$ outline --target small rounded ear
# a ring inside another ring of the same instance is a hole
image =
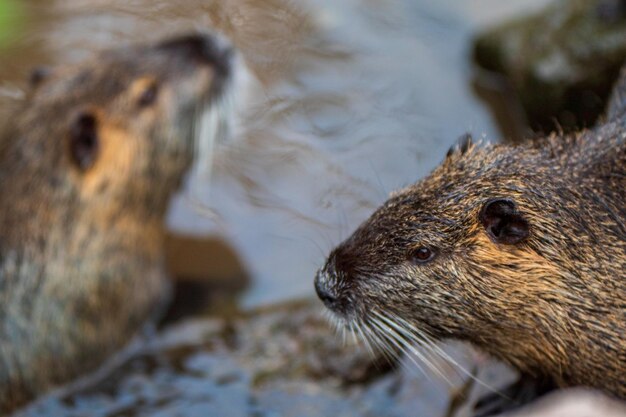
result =
[[[450,147],[446,155],[447,159],[448,158],[457,153],[463,155],[469,150],[473,143],[473,138],[469,132],[464,134],[458,138],[455,144]]]
[[[29,77],[29,83],[32,88],[35,88],[42,84],[50,75],[53,71],[47,67],[37,67],[32,69]]]
[[[70,129],[69,138],[69,149],[72,162],[83,172],[88,170],[95,162],[97,158],[100,146],[99,142],[98,127],[97,119],[94,114],[87,112],[82,112],[74,120]]]
[[[479,216],[480,221],[492,241],[501,244],[513,245],[521,242],[529,236],[529,223],[518,211],[514,202],[507,199],[494,199],[487,202],[483,207]]]

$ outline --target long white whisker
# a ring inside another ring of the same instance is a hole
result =
[[[354,323],[357,330],[361,336],[362,339],[366,348],[371,355],[372,357],[376,357],[375,351],[372,346],[366,334],[363,330],[359,322],[360,321],[355,321]]]
[[[366,323],[364,323],[364,326],[368,331],[372,338],[373,342],[376,346],[382,353],[386,360],[391,364],[396,363],[397,359],[397,353],[386,339],[385,337],[381,337],[377,332],[375,327],[373,327]]]
[[[221,97],[209,101],[195,111],[200,112],[195,118],[195,122],[191,129],[194,140],[194,145],[191,188],[185,196],[193,208],[201,214],[211,217],[215,217],[215,213],[211,209],[207,199],[201,196],[209,196],[211,179],[213,172],[213,164],[215,157],[216,143],[224,141],[230,136],[235,112],[233,88],[226,88]]]
[[[403,319],[398,317],[400,322],[414,333],[419,334],[422,336],[431,348],[433,352],[436,352],[443,359],[454,366],[454,368],[461,372],[463,375],[467,376],[489,390],[505,398],[510,398],[499,390],[488,384],[480,379],[473,373],[466,369],[440,347],[433,337],[424,330],[420,332],[414,325]]]
[[[429,367],[434,372],[442,378],[448,385],[453,386],[454,384],[439,366],[437,366],[432,357],[427,356],[428,350],[424,353],[420,352],[416,347],[416,344],[422,347],[426,347],[423,341],[415,336],[418,336],[411,333],[406,330],[389,318],[381,314],[378,314],[379,318],[384,321],[385,325],[390,326],[389,334],[395,337],[406,346],[407,352],[413,354]]]
[[[356,331],[354,326],[350,324],[349,328],[348,328],[352,337],[352,341],[354,345],[358,345],[359,344],[358,337],[359,336]]]
[[[426,335],[414,328],[413,327],[413,331],[402,326],[396,322],[391,318],[386,316],[379,313],[379,317],[392,327],[408,341],[425,349],[425,355],[428,355],[428,359],[432,359],[429,355],[435,355],[435,359],[439,356],[437,352],[434,351],[432,346],[432,341],[428,339]]]
[[[407,357],[415,364],[424,375],[429,375],[419,363],[417,359],[426,365],[430,369],[437,374],[448,384],[452,386],[453,385],[444,373],[433,363],[429,359],[416,349],[414,345],[413,345],[396,331],[388,325],[377,320],[376,321],[382,330],[388,335],[390,341],[405,352]]]

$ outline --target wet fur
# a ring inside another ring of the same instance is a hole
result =
[[[442,164],[423,180],[396,193],[331,254],[316,278],[316,284],[337,297],[332,309],[345,323],[372,323],[378,317],[398,317],[435,339],[452,338],[469,341],[527,374],[551,378],[560,386],[587,385],[626,399],[626,93],[626,67],[615,91],[606,122],[597,128],[566,137],[556,135],[521,146],[465,144],[450,152]],[[517,209],[530,226],[528,238],[515,245],[497,243],[489,237],[478,218],[487,201],[504,198],[514,201]],[[423,246],[436,250],[436,258],[421,265],[411,260],[410,251]],[[377,328],[387,333],[391,322],[381,324]]]

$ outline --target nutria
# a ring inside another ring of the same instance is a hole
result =
[[[611,101],[606,122],[593,129],[570,135],[555,135],[519,146],[493,145],[478,146],[467,139],[450,151],[443,162],[426,178],[396,193],[330,255],[314,281],[317,294],[336,317],[377,344],[406,348],[413,343],[421,344],[426,353],[438,352],[433,341],[449,338],[467,341],[529,375],[562,387],[582,385],[597,388],[621,399],[626,396],[626,67]]]
[[[230,90],[232,50],[213,36],[193,34],[170,39],[156,44],[131,46],[105,51],[79,64],[57,68],[45,73],[37,72],[23,102],[19,104],[0,137],[0,325],[0,412],[5,412],[62,383],[95,369],[113,352],[121,348],[164,306],[169,288],[163,268],[164,217],[168,203],[196,154],[197,141],[194,123],[220,108],[220,99]]]

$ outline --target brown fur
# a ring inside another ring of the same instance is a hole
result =
[[[219,89],[228,76],[228,56],[205,56],[192,49],[212,44],[212,39],[197,36],[156,45],[130,47],[107,51],[77,65],[57,69],[39,85],[33,87],[0,136],[0,262],[0,412],[9,410],[58,384],[94,369],[109,355],[129,341],[145,321],[156,313],[167,299],[168,287],[162,266],[164,217],[169,199],[178,186],[192,159],[195,139],[192,130],[195,114],[206,106],[209,100],[221,93]],[[97,122],[98,149],[94,163],[85,170],[72,161],[70,138],[75,119],[81,114],[91,115]],[[156,100],[147,107],[137,104],[151,83],[159,85]]]
[[[394,195],[349,238],[335,249],[316,278],[316,289],[326,304],[348,323],[357,320],[367,323],[373,310],[403,318],[437,339],[454,338],[469,341],[528,374],[549,377],[561,386],[587,385],[626,399],[626,101],[623,94],[626,88],[626,70],[614,96],[607,122],[593,130],[566,137],[552,136],[541,141],[517,147],[498,145],[479,147],[470,144],[449,154],[445,161],[426,178]],[[493,199],[512,200],[528,226],[528,236],[516,244],[505,244],[491,237],[480,220],[480,212]],[[410,255],[418,247],[432,248],[437,255],[426,263],[415,262]]]

